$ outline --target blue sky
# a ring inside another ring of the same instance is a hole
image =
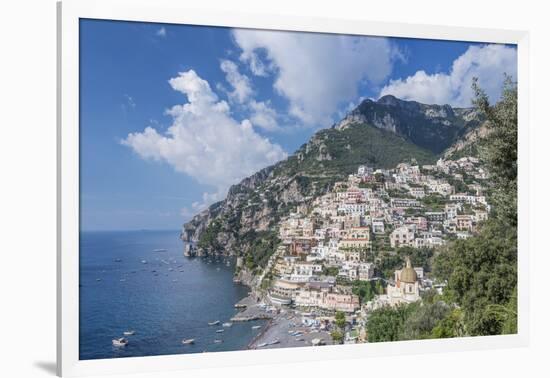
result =
[[[329,127],[364,98],[377,98],[385,94],[428,103],[448,103],[454,106],[469,106],[471,78],[476,75],[493,100],[497,99],[504,72],[516,76],[516,49],[511,46],[410,39],[342,36],[323,34],[295,33],[176,25],[95,20],[80,20],[80,69],[81,229],[90,230],[176,229],[186,220],[212,202],[223,198],[229,186],[260,169],[284,158],[306,141],[319,128]]]

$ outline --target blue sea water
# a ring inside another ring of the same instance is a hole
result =
[[[263,321],[236,323],[231,327],[209,326],[208,322],[219,320],[226,323],[237,311],[233,305],[247,295],[248,288],[232,282],[234,268],[232,260],[227,267],[227,260],[221,259],[211,261],[200,258],[187,258],[183,256],[183,247],[178,231],[130,231],[126,232],[82,232],[80,238],[80,347],[79,354],[81,360],[119,357],[160,355],[237,350],[243,350],[260,330],[253,330],[251,326],[263,324]],[[130,343],[124,347],[114,347],[111,340],[122,336],[126,330],[135,330],[135,335],[125,336]],[[194,337],[196,343],[189,345],[182,345],[181,340]],[[222,339],[223,343],[214,343],[214,339]],[[215,333],[219,329],[224,329],[224,333]],[[156,249],[166,249],[166,251],[153,251]]]

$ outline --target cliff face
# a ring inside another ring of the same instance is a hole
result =
[[[365,100],[338,123],[334,127],[341,130],[355,123],[367,123],[384,130],[390,131],[401,136],[416,145],[436,153],[440,153],[457,139],[461,137],[466,130],[473,127],[477,127],[480,123],[479,114],[472,108],[453,108],[449,105],[432,105],[411,101],[400,100],[393,96],[387,95],[375,101],[369,99]]]
[[[379,168],[393,168],[399,163],[413,159],[422,164],[433,163],[437,158],[437,154],[459,141],[467,132],[475,129],[479,123],[472,109],[454,109],[449,106],[429,105],[399,100],[392,96],[385,96],[377,102],[366,100],[335,126],[317,132],[289,158],[274,165],[263,169],[230,188],[226,199],[211,206],[197,215],[182,228],[182,240],[197,243],[199,255],[219,253],[242,256],[246,270],[251,272],[264,265],[277,246],[277,225],[280,219],[301,207],[306,208],[314,198],[329,191],[335,182],[343,179],[356,170],[359,165],[366,164]]]

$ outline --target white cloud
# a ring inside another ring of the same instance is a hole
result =
[[[234,62],[227,60],[222,60],[220,66],[221,70],[226,74],[226,79],[228,83],[232,86],[233,90],[227,94],[231,100],[232,100],[242,104],[248,100],[253,93],[253,90],[250,81],[248,77],[240,73],[237,66]]]
[[[161,27],[161,28],[157,30],[156,35],[160,37],[166,37],[167,33],[166,29],[164,28],[166,27]]]
[[[393,80],[381,90],[380,96],[391,94],[399,98],[427,103],[446,104],[463,107],[471,106],[471,101],[473,94],[471,87],[473,77],[478,77],[480,86],[485,90],[493,102],[497,100],[500,94],[505,72],[515,79],[517,74],[517,52],[515,48],[502,45],[485,45],[483,46],[470,46],[466,52],[454,61],[449,73],[442,73],[428,74],[424,71],[418,71],[413,75],[403,79]]]
[[[257,126],[265,130],[270,131],[276,131],[280,130],[277,120],[278,116],[275,110],[271,107],[269,102],[259,101],[252,100],[249,105],[251,112],[250,120],[254,126]]]
[[[190,175],[201,183],[215,187],[215,192],[203,196],[203,203],[210,203],[223,197],[230,185],[266,166],[285,158],[286,154],[280,146],[257,134],[253,129],[250,120],[239,122],[231,117],[229,105],[224,101],[219,101],[216,95],[211,89],[209,83],[198,76],[192,69],[168,80],[173,89],[187,95],[188,102],[171,108],[166,112],[173,117],[172,124],[164,134],[151,127],[147,127],[144,131],[129,134],[121,144],[131,147],[141,158],[165,162],[173,166],[176,171]],[[196,206],[202,206],[199,202]]]
[[[235,42],[242,50],[240,61],[247,63],[252,73],[259,76],[275,75],[274,88],[278,93],[289,100],[289,114],[307,125],[319,125],[324,126],[333,121],[332,117],[339,107],[356,98],[359,84],[366,81],[370,85],[377,86],[390,74],[393,61],[400,57],[396,48],[388,39],[375,37],[359,37],[313,33],[267,31],[235,29],[233,35]]]

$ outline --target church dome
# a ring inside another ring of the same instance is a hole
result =
[[[415,283],[417,280],[417,275],[416,271],[412,268],[409,257],[408,259],[407,257],[406,263],[406,267],[402,269],[401,273],[400,274],[400,281],[406,283]]]

